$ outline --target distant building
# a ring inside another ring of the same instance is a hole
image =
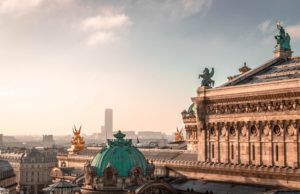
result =
[[[133,139],[133,140],[137,138],[137,136],[135,132],[136,131],[123,131],[123,132],[126,136],[127,139]]]
[[[10,194],[8,189],[2,188],[0,186],[0,194]]]
[[[150,131],[142,131],[138,132],[138,137],[141,139],[162,139],[164,135],[160,132]]]
[[[3,134],[0,134],[0,146],[3,146],[4,142],[3,144]]]
[[[43,135],[42,143],[45,148],[49,148],[54,146],[55,142],[54,143],[53,135]]]
[[[113,131],[113,110],[111,109],[105,109],[105,127],[104,125],[105,130],[105,134],[108,139],[112,138],[113,136],[112,137]]]
[[[16,192],[16,176],[12,167],[9,163],[9,162],[4,160],[0,160],[0,194],[7,194],[5,193],[15,194]]]
[[[106,126],[101,126],[101,134],[105,135],[106,134],[105,127]]]
[[[8,161],[12,167],[16,176],[16,192],[22,192],[25,194],[38,194],[42,193],[42,189],[49,185],[51,181],[50,173],[51,169],[57,165],[56,152],[55,150],[51,149],[38,150],[34,148],[32,149],[16,149],[18,148],[13,149],[9,148],[11,149],[0,150],[0,159]]]

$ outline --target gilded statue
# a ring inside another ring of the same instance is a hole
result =
[[[82,138],[80,134],[81,132],[81,125],[77,131],[75,124],[73,130],[73,131],[73,133],[74,135],[71,142],[73,150],[80,151],[78,150],[83,150],[85,145],[85,141],[83,140],[83,136]]]
[[[179,131],[178,126],[175,133],[175,142],[179,142],[184,140],[183,134],[183,130],[182,129],[180,130]]]
[[[214,86],[214,80],[210,79],[213,77],[214,73],[214,69],[213,67],[211,71],[210,72],[208,68],[205,68],[203,72],[203,74],[199,74],[199,78],[198,76],[199,79],[202,78],[201,85],[201,86],[212,87]]]

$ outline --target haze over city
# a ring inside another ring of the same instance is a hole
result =
[[[1,60],[0,83],[0,132],[6,135],[25,134],[70,134],[74,124],[83,126],[83,133],[91,134],[99,131],[104,122],[104,108],[114,109],[114,130],[143,130],[160,131],[171,133],[175,131],[177,126],[182,126],[181,111],[191,104],[190,97],[196,95],[196,89],[200,84],[198,77],[205,67],[215,67],[215,80],[217,86],[227,81],[227,76],[238,74],[238,69],[245,61],[252,69],[273,57],[271,52],[274,48],[274,35],[276,31],[276,21],[280,20],[292,38],[292,50],[296,53],[300,53],[300,31],[299,14],[278,14],[282,13],[298,13],[300,2],[295,0],[284,1],[242,1],[234,0],[224,1],[208,0],[113,0],[107,1],[97,0],[29,0],[25,1],[11,0],[0,0],[0,54]]]

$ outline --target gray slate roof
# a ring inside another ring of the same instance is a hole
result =
[[[240,85],[246,84],[250,84],[266,82],[274,81],[291,79],[300,78],[300,57],[294,57],[287,59],[277,58],[273,59],[258,67],[253,69],[246,73],[241,75],[234,79],[228,82],[221,86],[222,87]]]
[[[48,187],[43,189],[43,191],[49,192],[52,191],[62,191],[66,189],[70,190],[71,191],[80,191],[80,187],[75,184],[68,182],[64,180],[61,180],[53,184]]]

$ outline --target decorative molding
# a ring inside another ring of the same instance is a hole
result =
[[[268,112],[278,112],[287,111],[300,110],[300,99],[294,99],[290,100],[285,100],[269,101],[265,101],[253,103],[245,103],[237,104],[236,102],[231,104],[211,104],[207,105],[206,110],[208,115],[212,115],[217,114],[217,115],[224,114],[222,115],[229,114],[240,114],[247,113]]]

